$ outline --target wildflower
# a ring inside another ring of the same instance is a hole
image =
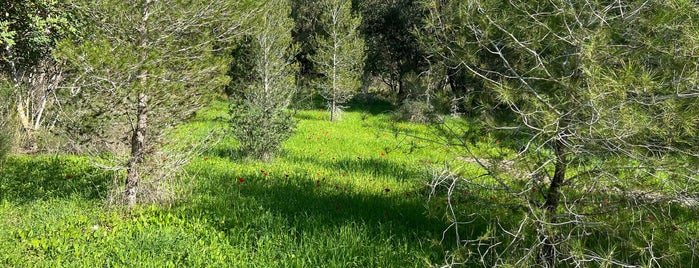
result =
[[[209,157],[205,157],[205,161],[208,161],[209,159]]]
[[[344,173],[342,173],[341,176],[344,177],[347,175]]]
[[[238,183],[244,183],[245,181],[246,180],[242,178],[238,178],[237,182],[238,180]]]
[[[382,152],[379,154],[383,157],[386,155],[384,154],[386,153]]]
[[[74,177],[70,174],[66,174],[65,178],[66,176],[66,179],[71,179]]]
[[[289,176],[289,174],[285,174],[285,177],[288,178]]]
[[[385,188],[384,191],[388,193],[389,191],[390,193],[390,188]]]

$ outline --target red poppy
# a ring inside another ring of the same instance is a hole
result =
[[[209,157],[205,157],[205,161],[208,161],[209,159]]]
[[[238,178],[237,182],[238,180],[238,183],[244,183],[245,181],[246,180],[242,178]]]
[[[390,192],[390,188],[385,188],[384,191],[386,192]]]
[[[342,173],[341,176],[344,177],[347,175],[344,173]]]
[[[386,153],[382,152],[380,154],[382,157],[386,155],[384,154]]]

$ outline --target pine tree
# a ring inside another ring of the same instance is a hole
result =
[[[320,20],[320,27],[324,29],[323,34],[316,35],[316,51],[312,58],[318,70],[323,76],[319,80],[320,94],[329,102],[330,121],[336,120],[341,109],[341,105],[351,99],[360,86],[365,57],[363,39],[359,36],[358,29],[361,23],[361,16],[353,16],[351,8],[353,4],[348,0],[324,0],[317,4],[318,8],[322,9],[322,16]]]
[[[280,147],[282,142],[290,136],[294,128],[294,122],[287,110],[295,90],[295,76],[298,68],[293,59],[297,51],[297,47],[293,45],[291,34],[294,23],[290,16],[290,3],[286,0],[272,0],[264,3],[261,10],[251,22],[249,26],[252,34],[248,40],[251,44],[245,45],[254,56],[247,59],[253,67],[245,76],[250,78],[250,85],[228,85],[232,91],[230,95],[233,133],[241,145],[241,150],[249,156],[267,161],[271,160],[274,154]]]
[[[242,21],[251,11],[246,8],[247,3],[238,1],[161,1],[155,0],[127,1],[109,0],[96,3],[89,1],[79,3],[92,17],[89,31],[93,33],[88,39],[62,43],[59,54],[70,62],[77,71],[73,81],[77,86],[72,89],[73,102],[66,103],[66,119],[63,123],[68,130],[68,135],[88,149],[104,155],[105,151],[109,152],[116,167],[126,169],[125,188],[125,202],[132,207],[137,201],[138,187],[143,177],[148,176],[152,168],[146,164],[162,143],[162,137],[166,130],[192,115],[202,105],[210,94],[229,82],[226,73],[229,62],[221,44],[226,44],[239,34]]]

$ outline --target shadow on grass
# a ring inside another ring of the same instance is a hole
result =
[[[403,193],[381,191],[374,194],[369,194],[356,191],[351,185],[297,176],[277,178],[262,178],[257,174],[238,174],[242,178],[246,178],[244,182],[239,182],[237,177],[225,176],[214,178],[208,178],[207,184],[198,189],[198,194],[209,197],[187,205],[191,217],[208,217],[217,229],[225,233],[229,230],[252,224],[250,217],[267,212],[281,219],[301,234],[314,234],[324,227],[338,228],[347,224],[361,224],[371,237],[395,236],[402,240],[415,241],[409,246],[418,246],[420,240],[437,237],[447,227],[440,218],[427,215],[421,188]],[[240,211],[249,211],[248,206],[253,210],[258,209],[256,213]],[[228,221],[220,221],[224,218],[233,219]],[[255,215],[240,215],[250,213]],[[254,228],[264,228],[259,225]]]
[[[77,196],[88,199],[98,199],[103,198],[113,177],[111,173],[91,167],[86,161],[74,157],[54,156],[17,156],[8,158],[0,169],[0,200],[7,200],[21,203],[36,200]]]
[[[376,115],[383,114],[391,112],[395,109],[394,105],[388,101],[376,96],[372,94],[357,94],[344,106],[348,106],[347,111],[358,112],[362,112],[370,114],[375,116]]]
[[[333,160],[323,158],[293,155],[288,155],[284,158],[293,163],[307,163],[313,165],[324,167],[328,170],[333,170],[337,173],[345,173],[355,175],[365,175],[375,177],[393,178],[397,181],[407,181],[422,178],[426,175],[422,170],[417,167],[410,167],[408,164],[389,161],[385,159],[368,157],[344,158]]]

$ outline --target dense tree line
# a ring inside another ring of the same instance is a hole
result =
[[[665,193],[679,198],[696,194],[699,116],[699,4],[695,1],[554,1],[426,0],[352,1],[348,0],[194,1],[61,1],[5,1],[0,7],[0,128],[0,158],[9,152],[12,142],[27,153],[47,150],[47,140],[64,143],[60,150],[108,157],[110,167],[124,172],[123,200],[131,206],[137,202],[139,182],[145,177],[154,177],[166,130],[189,118],[212,98],[225,93],[230,103],[231,129],[246,155],[268,161],[295,129],[290,110],[300,103],[311,103],[321,97],[334,120],[355,94],[373,90],[410,114],[403,118],[425,121],[450,113],[482,121],[486,131],[504,131],[520,140],[510,145],[518,154],[512,159],[519,169],[528,170],[524,183],[513,183],[498,165],[479,164],[500,188],[526,204],[538,236],[533,244],[520,243],[536,256],[516,255],[520,259],[533,258],[542,266],[577,265],[592,253],[578,258],[564,252],[575,229],[589,223],[576,217],[590,208],[576,205],[590,201],[591,194],[573,195],[571,189],[580,186],[592,192],[604,191],[590,185],[654,176],[673,188]],[[442,124],[444,137],[452,147],[461,147],[466,156],[473,157],[464,133]]]

